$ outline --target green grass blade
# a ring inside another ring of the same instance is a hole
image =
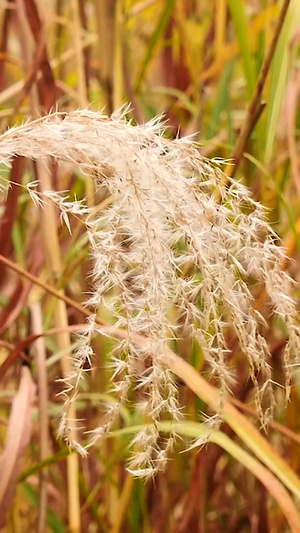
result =
[[[271,72],[271,79],[266,134],[265,164],[268,164],[272,157],[274,142],[276,137],[278,124],[280,117],[284,96],[286,92],[286,87],[289,65],[289,53],[290,41],[295,29],[300,23],[300,4],[299,0],[292,0],[280,35],[273,61]]]
[[[229,83],[233,70],[234,65],[234,61],[231,61],[226,67],[223,75],[220,82],[219,87],[218,93],[212,113],[211,123],[210,124],[208,138],[213,137],[218,133],[220,121],[220,115],[224,109],[228,108],[228,102],[230,98],[229,89]]]
[[[163,10],[156,27],[154,31],[151,36],[146,52],[139,71],[135,85],[135,91],[139,92],[140,88],[148,67],[157,47],[159,40],[163,33],[167,25],[171,15],[173,8],[175,4],[176,0],[167,0],[166,4]]]
[[[237,410],[229,401],[225,400],[222,415],[224,420],[234,431],[239,437],[265,465],[278,477],[287,488],[293,492],[296,497],[300,498],[300,479],[286,462],[277,453],[269,443],[244,415]],[[207,382],[194,368],[182,359],[174,354],[172,354],[172,359],[170,362],[170,366],[174,373],[184,381],[189,388],[218,413],[220,408],[220,394],[218,390]]]
[[[252,96],[254,89],[256,76],[255,73],[255,66],[251,52],[249,42],[249,38],[247,28],[247,19],[245,9],[244,0],[229,0],[229,7],[231,16],[235,30],[241,53],[248,89],[248,96]]]
[[[210,440],[225,450],[257,478],[274,498],[282,509],[288,522],[291,527],[292,531],[296,532],[300,531],[300,515],[294,503],[289,494],[276,477],[256,459],[226,435],[220,431],[213,431],[210,435]],[[208,431],[204,424],[190,422],[186,422],[176,425],[176,430],[179,434],[194,438],[198,438],[206,435]],[[169,432],[172,427],[170,423],[161,424],[161,428]]]
[[[65,526],[58,517],[51,509],[47,509],[47,519],[46,517],[48,527],[55,533],[63,533],[67,530]],[[23,491],[26,497],[35,508],[38,509],[39,498],[37,493],[28,483],[24,483],[22,486]]]

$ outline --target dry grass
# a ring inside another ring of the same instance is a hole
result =
[[[299,496],[297,433],[299,343],[297,270],[299,241],[297,218],[299,214],[297,156],[297,34],[295,30],[300,11],[296,1],[264,7],[258,2],[237,3],[225,0],[217,4],[175,1],[129,2],[73,2],[71,12],[66,5],[19,0],[4,7],[2,21],[2,54],[0,58],[0,97],[2,128],[0,151],[2,209],[0,228],[1,332],[1,440],[3,447],[0,493],[1,526],[10,531],[156,531],[183,533],[187,531],[300,531],[300,518],[293,498]],[[230,404],[230,398],[256,417],[261,431]],[[110,114],[125,101],[132,101],[131,107]],[[167,109],[164,121],[152,118]],[[152,478],[146,484],[130,475]],[[56,438],[57,428],[69,447]],[[68,25],[71,20],[76,54]],[[191,134],[202,146],[183,136]],[[279,243],[282,238],[286,245],[285,254]],[[104,107],[108,116],[97,111]]]

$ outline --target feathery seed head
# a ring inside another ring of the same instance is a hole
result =
[[[74,363],[74,375],[68,380],[67,405],[75,399],[87,360],[92,365],[91,339],[96,332],[109,333],[97,324],[97,313],[100,306],[105,306],[113,318],[111,336],[117,340],[112,360],[113,391],[119,401],[108,405],[103,425],[91,434],[92,444],[111,428],[129,394],[137,395],[146,426],[133,440],[134,453],[130,466],[132,474],[149,477],[164,466],[174,443],[175,434],[163,441],[156,424],[165,418],[177,421],[181,416],[176,385],[168,367],[169,339],[187,336],[199,344],[212,372],[219,380],[223,398],[233,382],[232,370],[228,368],[228,350],[225,330],[232,324],[242,351],[249,360],[250,375],[254,384],[256,403],[263,422],[271,416],[274,407],[269,348],[261,332],[262,317],[253,307],[252,296],[246,280],[250,277],[264,284],[275,314],[284,321],[290,335],[285,351],[285,365],[289,387],[292,366],[299,362],[300,333],[296,321],[295,305],[289,294],[290,279],[280,268],[284,253],[275,243],[277,237],[267,223],[263,207],[252,199],[248,189],[229,177],[226,182],[219,166],[204,159],[190,139],[166,140],[163,136],[163,126],[159,118],[135,128],[116,112],[110,119],[92,111],[86,110],[64,114],[57,113],[9,131],[0,137],[0,162],[8,166],[15,155],[44,159],[50,158],[80,166],[83,172],[92,172],[98,189],[114,197],[106,209],[89,211],[86,225],[94,262],[93,273],[94,289],[88,304],[94,311],[81,335]],[[48,196],[60,209],[62,218],[70,229],[68,213],[82,214],[88,212],[81,202],[71,203],[61,195],[49,192]],[[61,421],[60,433],[68,440],[68,421],[65,415]],[[118,328],[124,328],[127,333],[122,336],[116,334]],[[33,187],[28,190],[34,195]]]

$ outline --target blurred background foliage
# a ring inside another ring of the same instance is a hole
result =
[[[213,414],[199,391],[196,396],[184,383],[178,383],[188,422],[181,427],[181,439],[165,473],[146,484],[126,473],[127,444],[137,422],[132,407],[124,408],[119,430],[81,459],[55,438],[60,402],[58,377],[70,370],[70,350],[77,338],[73,336],[83,322],[80,306],[90,288],[87,238],[79,220],[71,219],[72,235],[60,223],[59,214],[52,205],[40,212],[21,185],[38,178],[42,189],[67,190],[78,199],[87,196],[90,204],[103,201],[93,190],[92,181],[73,168],[60,168],[51,163],[50,181],[42,166],[15,157],[11,171],[1,168],[0,294],[0,441],[2,449],[0,491],[0,524],[6,532],[42,531],[129,532],[211,533],[300,531],[300,520],[293,498],[300,495],[299,413],[300,403],[297,375],[287,407],[280,386],[276,387],[277,421],[260,438],[254,426],[260,427],[253,407],[252,386],[232,331],[228,331],[230,359],[237,372],[232,401],[244,416],[237,418],[230,411],[222,428],[206,447],[181,453],[185,448],[185,437],[200,435],[204,413]],[[65,111],[87,107],[110,114],[128,101],[132,104],[128,114],[138,124],[164,112],[168,136],[193,135],[203,156],[228,160],[227,171],[232,172],[231,162],[257,88],[257,83],[281,16],[283,22],[262,88],[255,117],[236,169],[235,176],[251,188],[255,198],[269,208],[268,215],[293,261],[284,265],[299,282],[300,220],[299,117],[300,1],[251,0],[2,0],[0,16],[0,131],[53,110]],[[111,343],[101,338],[94,341],[97,360],[91,377],[76,406],[78,418],[84,418],[89,429],[98,425],[100,401],[107,398],[109,371],[104,367]],[[271,347],[274,382],[283,383],[281,368],[285,334],[275,322],[262,297],[253,286],[255,305],[267,318],[266,337]],[[200,351],[182,339],[176,351],[206,377],[206,368]],[[55,297],[64,294],[70,301]],[[289,9],[282,15],[284,5]]]

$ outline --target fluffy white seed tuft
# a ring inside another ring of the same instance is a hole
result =
[[[114,319],[111,336],[117,328],[124,328],[127,334],[116,343],[112,359],[113,391],[119,401],[108,405],[103,424],[91,434],[90,445],[110,430],[129,394],[135,391],[146,427],[132,441],[134,452],[129,469],[135,475],[148,477],[164,467],[174,443],[175,435],[163,439],[157,427],[157,422],[167,419],[177,421],[181,416],[176,385],[167,365],[169,342],[179,336],[188,336],[199,344],[214,376],[219,379],[222,399],[233,382],[232,370],[228,367],[227,327],[233,326],[242,350],[249,361],[250,375],[254,384],[256,402],[263,424],[271,417],[274,407],[269,348],[261,332],[263,319],[253,307],[252,297],[247,283],[249,277],[264,284],[275,314],[285,322],[290,337],[284,354],[288,389],[291,376],[291,369],[299,360],[300,335],[296,320],[295,304],[289,295],[290,278],[280,269],[284,253],[275,243],[277,237],[267,223],[263,207],[252,199],[248,189],[235,180],[225,179],[219,166],[204,159],[190,139],[166,140],[163,136],[163,126],[159,119],[135,127],[126,121],[121,112],[109,118],[85,109],[68,114],[57,113],[8,131],[0,137],[0,164],[9,165],[14,155],[43,159],[51,158],[76,165],[94,176],[98,189],[114,197],[105,210],[96,208],[88,214],[86,224],[94,262],[93,274],[94,288],[88,304],[94,312],[81,336],[74,363],[74,373],[68,381],[66,407],[74,400],[84,375],[86,362],[92,363],[91,341],[94,334],[102,330],[97,323],[97,312],[101,306],[105,306]],[[49,192],[48,196],[60,207],[62,218],[70,229],[68,213],[84,214],[87,209],[79,202],[72,204],[59,194]],[[69,434],[68,421],[64,415],[59,432],[67,439]],[[137,334],[146,337],[147,341],[143,348],[136,342]],[[32,186],[30,192],[35,202],[40,203]],[[178,314],[174,320],[174,308]]]

